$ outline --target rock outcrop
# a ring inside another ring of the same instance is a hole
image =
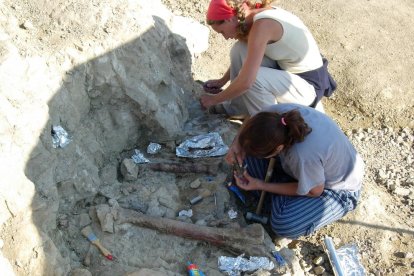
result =
[[[0,49],[0,104],[2,108],[0,120],[0,158],[1,162],[0,205],[0,224],[5,234],[2,264],[8,259],[19,274],[44,275],[66,275],[70,270],[69,249],[65,248],[57,230],[57,212],[71,209],[78,201],[95,196],[100,186],[117,184],[115,176],[114,183],[108,183],[100,177],[106,165],[123,151],[146,144],[150,141],[165,142],[178,137],[188,116],[188,105],[192,100],[191,58],[201,49],[191,41],[190,49],[186,38],[173,32],[171,27],[174,17],[159,1],[119,1],[77,1],[45,3],[39,13],[33,12],[40,4],[17,1],[10,3],[0,3],[0,9],[6,20],[1,20]],[[70,134],[72,141],[65,148],[52,148],[51,125],[60,125]],[[15,16],[27,14],[27,18],[19,18]],[[49,12],[49,16],[41,16],[45,11]],[[64,40],[65,44],[53,43]],[[199,26],[204,32],[207,27]]]

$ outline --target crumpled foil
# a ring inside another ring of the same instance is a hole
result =
[[[228,215],[230,219],[234,219],[237,218],[238,213],[232,209],[231,208],[228,212]]]
[[[232,257],[220,256],[218,260],[218,268],[223,272],[231,276],[239,276],[243,272],[252,272],[260,269],[267,270],[272,270],[275,264],[266,257],[255,257],[253,256],[248,259],[244,258],[244,253],[236,258]]]
[[[138,164],[149,163],[150,161],[146,158],[144,156],[139,150],[135,149],[134,151],[135,153],[131,158],[133,159],[134,163]]]
[[[345,245],[336,250],[337,255],[343,271],[344,275],[361,276],[366,275],[365,269],[364,268],[360,262],[358,255],[358,249],[356,245]]]
[[[360,263],[358,254],[358,250],[356,245],[346,245],[338,249],[335,249],[333,241],[331,237],[326,236],[324,240],[324,249],[328,256],[332,266],[335,275],[344,275],[361,276],[366,275],[365,270],[361,263]]]
[[[193,213],[192,209],[188,209],[190,210],[181,210],[178,215],[180,217],[187,217],[191,218],[193,214]]]
[[[152,143],[152,142],[148,145],[147,149],[147,153],[150,154],[155,154],[159,152],[161,148],[161,145],[157,143]]]
[[[224,143],[219,133],[215,132],[210,133],[196,136],[189,139],[180,144],[176,149],[176,155],[180,157],[187,157],[191,158],[208,157],[221,156],[226,154],[228,150],[228,146],[224,144]]]
[[[52,137],[53,148],[63,148],[69,144],[72,140],[68,133],[60,126],[54,126],[52,125],[51,133]]]

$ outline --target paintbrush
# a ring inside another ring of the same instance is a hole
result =
[[[111,253],[101,244],[99,240],[93,232],[92,228],[89,226],[87,226],[81,230],[81,232],[90,242],[96,246],[107,259],[112,261],[113,259],[113,257]]]
[[[191,199],[190,198],[190,203],[193,205],[197,203],[202,200],[202,199],[207,197],[211,195],[213,193],[210,190],[206,189],[207,190],[203,190],[200,194],[195,197]]]

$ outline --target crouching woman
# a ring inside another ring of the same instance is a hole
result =
[[[233,163],[235,156],[248,167],[242,178],[235,176],[237,184],[241,189],[251,191],[266,191],[267,197],[265,206],[270,214],[270,221],[273,231],[280,237],[294,238],[311,234],[316,230],[341,218],[356,207],[360,194],[364,170],[364,164],[361,158],[351,143],[334,121],[324,114],[305,106],[294,104],[280,104],[272,106],[257,114],[246,122],[235,139],[226,157],[227,163]],[[265,184],[264,180],[270,158],[277,158],[276,167],[269,182]]]

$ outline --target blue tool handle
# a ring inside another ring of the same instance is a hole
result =
[[[279,266],[285,266],[286,264],[286,262],[282,256],[278,251],[273,251],[271,252],[272,254]]]
[[[228,185],[228,189],[235,193],[239,199],[244,203],[242,204],[246,204],[246,202],[244,194],[240,191],[238,187],[234,185],[230,185],[229,187]]]

